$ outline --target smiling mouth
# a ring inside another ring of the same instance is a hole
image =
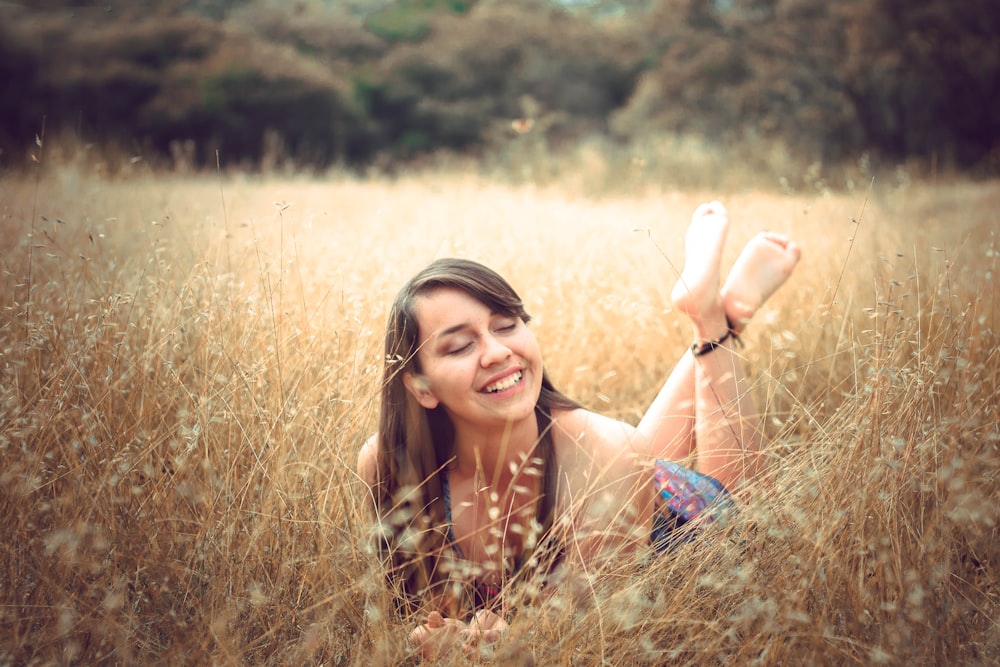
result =
[[[483,393],[497,393],[510,388],[518,384],[523,379],[523,371],[518,371],[484,388]]]

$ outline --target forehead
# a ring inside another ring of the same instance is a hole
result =
[[[490,308],[464,290],[451,287],[437,287],[417,296],[414,302],[414,311],[420,331],[421,339],[459,325],[470,323],[476,319],[488,317],[493,314]]]

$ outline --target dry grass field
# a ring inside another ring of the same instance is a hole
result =
[[[525,298],[553,381],[569,395],[618,418],[635,422],[688,342],[689,333],[668,306],[690,213],[703,199],[720,198],[731,211],[730,259],[753,233],[765,227],[795,236],[805,255],[793,278],[746,330],[744,354],[764,413],[771,476],[735,521],[655,561],[539,607],[522,608],[496,650],[469,660],[507,665],[994,664],[1000,655],[1000,506],[1000,374],[997,264],[1000,257],[1000,190],[995,183],[903,183],[834,192],[620,190],[602,197],[569,185],[504,185],[457,173],[363,180],[350,177],[146,176],[100,180],[74,169],[0,179],[0,665],[417,664],[376,565],[354,465],[359,445],[375,428],[384,320],[392,295],[408,277],[436,256],[461,255],[485,262],[510,278]]]

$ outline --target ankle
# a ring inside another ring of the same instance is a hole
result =
[[[730,329],[735,335],[739,335],[745,328],[747,324],[752,318],[756,310],[746,303],[738,299],[724,288],[720,293],[724,307],[727,321]]]
[[[728,341],[732,341],[742,347],[743,343],[739,337],[739,333],[727,315],[726,320],[726,331],[719,336],[714,338],[701,337],[696,338],[691,347],[693,356],[699,357],[709,353],[722,346]]]

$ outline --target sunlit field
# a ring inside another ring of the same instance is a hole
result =
[[[635,423],[690,340],[667,298],[683,259],[682,235],[697,203],[719,197],[732,215],[726,263],[761,228],[790,234],[803,246],[803,262],[746,330],[742,349],[764,417],[770,471],[735,520],[658,559],[518,610],[504,639],[490,652],[454,661],[549,665],[882,664],[992,664],[1000,653],[998,502],[1000,495],[1000,367],[997,302],[1000,192],[995,183],[876,182],[841,191],[687,191],[650,187],[600,196],[571,185],[504,185],[457,173],[362,179],[345,176],[277,179],[230,175],[98,178],[56,168],[0,180],[0,554],[0,665],[111,664],[419,664],[405,641],[412,623],[398,618],[371,548],[373,534],[354,469],[359,445],[375,430],[384,322],[391,299],[407,278],[435,257],[458,255],[484,262],[506,275],[524,297],[555,385],[590,407]]]

